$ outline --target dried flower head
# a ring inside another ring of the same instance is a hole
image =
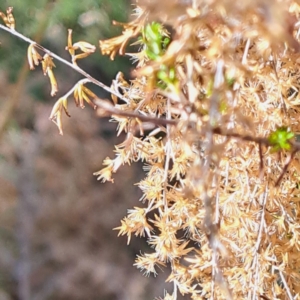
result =
[[[31,70],[35,69],[34,65],[35,66],[38,66],[40,62],[41,61],[43,60],[42,56],[39,54],[35,48],[35,44],[33,43],[29,45],[27,52],[27,56],[30,69]]]
[[[58,88],[57,82],[54,75],[52,68],[56,66],[55,65],[52,58],[49,54],[45,54],[42,61],[42,67],[45,77],[47,74],[50,80],[51,88],[51,96],[53,96],[57,94]]]
[[[95,52],[96,48],[95,46],[89,43],[84,41],[80,41],[73,44],[72,39],[72,31],[70,28],[68,31],[68,44],[66,48],[70,54],[72,58],[72,63],[76,65],[77,65],[77,60],[80,59],[84,58]],[[77,49],[82,51],[82,53],[78,54],[75,53]]]
[[[9,28],[14,30],[15,28],[15,21],[14,17],[12,13],[13,11],[13,7],[8,7],[6,11],[6,14],[0,11],[0,16],[3,20],[6,26],[9,27]]]
[[[70,117],[70,115],[67,109],[67,98],[63,97],[58,100],[57,101],[53,107],[49,119],[54,122],[57,126],[61,135],[63,135],[62,124],[62,112],[64,111],[67,116]]]
[[[81,106],[79,107],[83,108],[85,107],[84,102],[86,102],[95,109],[96,109],[97,106],[91,101],[99,98],[90,90],[86,87],[83,85],[85,84],[80,82],[75,86],[74,91],[74,97],[76,105],[77,106]],[[92,100],[90,99],[91,97],[92,99]]]
[[[123,27],[124,29],[121,36],[115,37],[108,40],[103,40],[105,41],[100,40],[99,43],[100,48],[103,55],[109,55],[111,60],[113,60],[116,54],[118,53],[122,56],[125,52],[125,48],[129,40],[138,35],[141,31],[146,15],[142,12],[135,20],[129,23],[122,23],[114,21],[113,22],[114,25],[118,25]]]

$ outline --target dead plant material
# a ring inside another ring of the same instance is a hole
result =
[[[167,293],[164,299],[176,299],[178,293],[187,294],[193,299],[300,299],[300,262],[298,253],[300,249],[299,184],[299,167],[297,134],[300,130],[299,123],[300,104],[299,93],[300,84],[299,63],[300,8],[296,1],[218,1],[184,0],[158,1],[139,0],[136,19],[128,24],[121,24],[124,29],[121,36],[100,43],[101,51],[113,60],[117,53],[124,54],[129,40],[138,36],[136,43],[140,45],[140,52],[128,54],[137,62],[134,80],[128,81],[119,73],[110,90],[113,95],[112,104],[96,98],[87,89],[83,95],[74,87],[68,94],[74,91],[76,103],[82,106],[84,100],[99,107],[98,112],[100,116],[109,114],[118,125],[118,133],[126,132],[126,140],[115,147],[115,158],[105,158],[105,168],[95,173],[99,180],[113,182],[113,175],[124,164],[130,164],[139,160],[144,162],[146,175],[138,184],[143,193],[140,204],[129,210],[117,229],[120,235],[126,235],[129,243],[133,235],[145,237],[153,249],[151,253],[140,253],[134,264],[146,274],[157,274],[158,269],[170,265],[172,270],[167,280],[173,283],[174,288],[171,294]],[[67,112],[65,100],[61,100],[51,115],[61,131],[61,111]],[[40,60],[31,48],[30,68]],[[94,81],[87,75],[80,91],[85,83]],[[85,53],[91,54],[88,46],[86,51],[79,47]],[[151,123],[151,130],[147,131],[147,123]]]

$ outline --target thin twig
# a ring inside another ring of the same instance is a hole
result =
[[[285,173],[286,173],[289,166],[296,154],[299,150],[294,150],[291,154],[289,159],[288,161],[283,168],[281,173],[275,184],[275,187],[279,186],[280,183]]]
[[[257,137],[250,135],[244,135],[231,131],[223,131],[220,127],[216,127],[212,129],[212,130],[214,134],[218,134],[224,136],[240,139],[245,141],[254,142],[260,144],[260,143],[268,146],[272,146],[267,138],[263,138]],[[300,143],[299,145],[299,150],[300,148]]]
[[[168,207],[166,195],[167,191],[168,179],[168,175],[170,163],[170,156],[172,147],[171,140],[171,134],[170,127],[169,123],[166,127],[167,135],[167,140],[165,146],[165,158],[164,175],[163,179],[164,187],[163,194],[163,198],[165,210],[166,212]],[[170,104],[170,100],[168,98],[167,103],[167,120],[171,120]]]
[[[174,279],[173,286],[173,299],[176,300],[177,300],[177,283]]]
[[[259,149],[260,165],[260,169],[259,167],[260,171],[260,176],[262,179],[263,175],[263,169],[264,165],[263,160],[262,145],[263,144],[259,143]]]
[[[225,131],[220,128],[220,127],[216,127],[212,129],[213,133],[216,134],[223,136],[240,139],[245,141],[252,142],[270,147],[273,146],[270,142],[268,138],[257,137],[250,135],[244,135],[231,131]],[[298,142],[289,141],[289,142],[291,146],[292,150],[297,151],[295,150],[300,151],[300,143]]]
[[[23,65],[18,74],[18,78],[16,84],[17,85],[12,86],[10,94],[10,99],[3,105],[0,122],[0,140],[5,130],[5,129],[13,114],[18,104],[20,98],[22,94],[24,85],[26,80],[29,69],[28,64],[25,60]],[[52,12],[48,11],[51,10],[50,5],[46,4],[45,11],[47,11],[47,15],[43,14],[38,21],[38,29],[35,35],[35,40],[40,41],[46,28]],[[0,24],[0,28],[6,27]]]
[[[290,300],[294,300],[294,297],[292,295],[287,283],[283,274],[281,270],[279,269],[278,269],[282,282],[286,290],[288,296]]]
[[[1,24],[0,25],[0,29],[1,29],[17,37],[30,44],[34,44],[35,47],[73,69],[77,72],[81,74],[85,77],[92,83],[102,88],[111,94],[116,96],[123,101],[128,102],[128,99],[127,99],[117,91],[107,86],[94,78],[89,74],[75,64],[72,63],[64,59],[27,37],[16,31]],[[107,112],[117,115],[128,117],[132,117],[140,119],[142,121],[146,121],[151,122],[155,124],[162,125],[166,125],[168,124],[173,125],[178,124],[176,120],[159,119],[161,118],[143,116],[139,114],[131,113],[122,111],[115,108],[111,105],[102,101],[96,101],[96,105],[103,109]],[[70,95],[73,89],[67,94]]]
[[[101,116],[106,116],[109,114],[125,117],[136,118],[142,121],[149,122],[158,125],[174,125],[178,124],[178,121],[173,119],[165,119],[148,116],[132,112],[129,112],[121,110],[115,107],[107,100],[96,99],[94,102],[98,107],[104,111],[104,115],[101,111],[99,114]]]
[[[127,99],[122,96],[121,94],[107,86],[101,82],[92,77],[92,76],[82,69],[76,65],[62,58],[58,55],[47,49],[42,46],[29,38],[18,32],[1,24],[0,25],[0,29],[1,29],[17,37],[30,44],[34,44],[36,48],[37,48],[64,64],[68,66],[74,70],[90,80],[91,82],[107,91],[108,92],[115,95],[122,100],[126,102],[127,102]]]
[[[90,79],[81,79],[83,80],[79,80],[66,94],[61,97],[62,98],[68,98],[75,90],[78,86],[78,85],[82,84],[82,85],[92,81],[88,80]]]
[[[262,211],[260,225],[257,240],[255,246],[255,251],[258,252],[261,242],[262,234],[262,230],[264,225],[265,219],[264,220],[265,214],[265,208],[268,194],[268,190],[266,186],[266,189],[263,195]]]
[[[250,40],[248,37],[246,44],[242,59],[242,64],[245,65],[247,61],[247,57],[250,45]]]

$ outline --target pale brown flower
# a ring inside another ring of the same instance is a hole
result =
[[[63,98],[65,97],[58,99],[57,101],[53,107],[49,119],[54,122],[57,126],[61,135],[63,135],[62,124],[62,112],[64,111],[67,116],[70,117],[70,115],[67,109],[67,98]]]
[[[42,61],[42,67],[45,77],[47,74],[50,80],[51,88],[51,96],[53,96],[57,94],[58,88],[57,82],[52,69],[56,66],[55,65],[52,58],[49,54],[45,54]]]
[[[68,50],[72,58],[72,60],[73,64],[77,65],[77,60],[80,59],[84,58],[95,52],[96,48],[95,46],[89,43],[84,41],[80,41],[73,44],[72,39],[72,31],[70,28],[68,31],[68,44],[66,48],[66,50]],[[83,52],[79,54],[76,54],[76,50],[80,50]]]

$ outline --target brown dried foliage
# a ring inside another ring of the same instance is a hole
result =
[[[135,265],[148,275],[169,264],[172,269],[168,280],[174,283],[173,295],[167,294],[164,299],[176,299],[177,292],[190,295],[191,299],[299,299],[300,285],[299,235],[300,231],[298,174],[299,160],[296,153],[287,167],[291,154],[287,152],[272,153],[267,142],[268,135],[278,127],[285,126],[295,132],[299,131],[298,113],[299,109],[299,21],[299,5],[292,1],[245,1],[237,3],[230,1],[203,2],[204,1],[139,1],[140,10],[149,14],[145,22],[158,21],[172,28],[172,42],[158,62],[144,60],[143,53],[129,54],[139,61],[137,78],[128,83],[118,81],[117,85],[129,102],[115,105],[119,109],[179,121],[176,126],[153,126],[149,134],[137,136],[141,125],[129,118],[114,118],[119,124],[119,131],[124,130],[128,133],[127,140],[116,146],[116,158],[109,161],[108,167],[97,173],[101,180],[112,180],[111,176],[122,164],[140,160],[145,162],[146,178],[137,184],[143,192],[140,206],[130,209],[118,228],[120,235],[127,235],[129,243],[132,235],[145,236],[154,251],[138,255]],[[176,75],[180,82],[180,93],[169,90],[149,89],[149,79],[161,64],[170,62],[175,65]],[[118,48],[113,46],[109,40],[101,43],[107,49],[112,46],[110,54],[114,54]]]
[[[171,271],[167,280],[173,283],[174,289],[171,294],[167,293],[164,299],[176,299],[178,293],[189,295],[191,299],[300,299],[300,262],[298,255],[300,249],[299,184],[299,145],[296,140],[290,142],[291,149],[273,153],[268,137],[279,127],[289,128],[293,132],[299,132],[298,114],[299,110],[299,21],[300,5],[295,1],[245,1],[239,2],[225,1],[174,1],[140,0],[136,11],[137,19],[128,24],[122,24],[124,30],[121,36],[99,43],[102,53],[114,58],[117,53],[123,54],[127,42],[155,19],[173,30],[171,41],[164,53],[155,59],[148,59],[145,46],[138,54],[129,53],[138,61],[135,80],[127,81],[119,74],[112,86],[114,110],[110,111],[114,121],[118,123],[118,134],[124,131],[127,135],[126,141],[115,146],[115,159],[107,158],[104,162],[105,168],[94,174],[102,181],[113,181],[113,174],[122,166],[139,160],[144,162],[146,175],[138,184],[143,193],[140,205],[130,209],[118,228],[120,235],[126,235],[129,243],[133,235],[145,237],[153,250],[149,253],[142,253],[136,257],[135,265],[146,274],[157,274],[158,269],[169,265]],[[156,85],[155,79],[162,67],[164,72],[175,70],[177,84],[169,82],[165,88]],[[100,109],[99,115],[103,115],[104,103]],[[61,103],[58,112],[66,108]]]

